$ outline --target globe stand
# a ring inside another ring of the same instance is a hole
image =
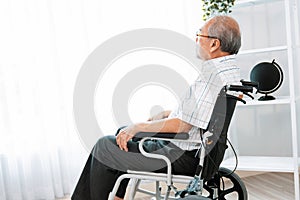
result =
[[[274,100],[277,99],[273,96],[272,96],[265,94],[265,96],[262,96],[257,100],[262,101]]]

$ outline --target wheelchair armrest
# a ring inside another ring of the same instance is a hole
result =
[[[161,138],[168,139],[176,139],[185,140],[189,139],[189,134],[187,133],[181,132],[183,133],[174,133],[162,132],[158,133],[154,132],[140,132],[136,134],[132,140],[134,141],[138,141],[142,139],[142,138],[149,137]]]

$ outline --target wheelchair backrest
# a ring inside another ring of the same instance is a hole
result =
[[[213,134],[208,138],[206,143],[205,148],[206,155],[204,161],[202,170],[201,177],[206,180],[210,180],[215,174],[217,172],[222,161],[227,147],[227,134],[229,127],[236,105],[236,103],[239,99],[238,97],[228,94],[227,93],[226,87],[223,87],[218,96],[215,104],[209,124],[207,130],[201,130],[199,134],[203,134],[208,131]]]

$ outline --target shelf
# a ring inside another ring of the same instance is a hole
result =
[[[283,1],[281,0],[237,0],[234,6],[234,8],[238,8],[250,6],[262,4],[267,3],[271,3],[271,2],[273,3],[277,1]]]
[[[276,51],[280,51],[287,50],[287,46],[277,46],[273,47],[263,48],[257,49],[245,50],[241,50],[238,55],[245,55],[249,54],[262,53],[272,52]]]
[[[238,159],[238,165],[237,170],[246,171],[259,171],[278,172],[294,172],[293,159],[292,157],[271,157],[251,156],[239,156]],[[232,169],[235,167],[236,162],[234,157],[224,160],[220,166]]]
[[[274,97],[276,98],[275,100],[263,101],[258,101],[257,99],[253,100],[249,98],[245,98],[245,99],[247,103],[245,104],[244,104],[240,102],[237,103],[237,106],[250,106],[267,105],[275,105],[284,104],[288,104],[292,101],[291,100],[288,96],[281,96],[279,97]]]

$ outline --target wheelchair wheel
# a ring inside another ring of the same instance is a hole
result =
[[[210,180],[206,182],[205,181],[204,188],[209,194],[209,198],[213,199],[214,197],[214,189],[212,188],[216,188],[218,192],[217,196],[218,196],[217,200],[247,200],[248,198],[246,187],[242,180],[241,179],[237,174],[233,173],[231,173],[232,171],[226,168],[220,168],[218,172],[213,179]]]

